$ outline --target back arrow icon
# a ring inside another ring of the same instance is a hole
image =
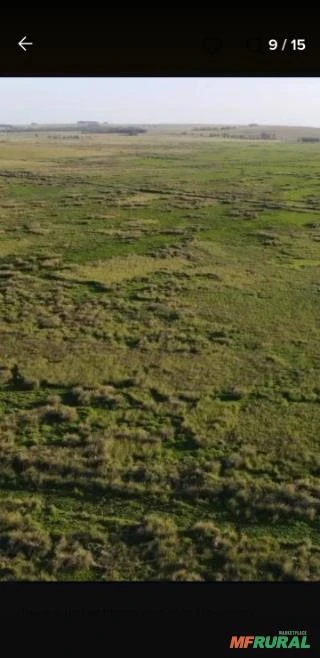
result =
[[[27,51],[27,48],[24,46],[31,46],[34,44],[31,42],[27,42],[24,40],[28,37],[24,36],[18,43],[19,46],[25,51]]]

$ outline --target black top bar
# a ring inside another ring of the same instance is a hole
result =
[[[234,23],[230,24],[226,21],[216,22],[210,19],[200,24],[171,23],[155,24],[136,21],[123,23],[123,19],[110,17],[89,25],[74,23],[66,24],[62,18],[60,23],[35,25],[30,20],[5,27],[0,36],[0,76],[256,76],[316,76],[320,74],[320,40],[315,27],[307,26],[281,28],[274,26]]]

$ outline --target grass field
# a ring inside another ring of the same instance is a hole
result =
[[[220,140],[186,131],[161,131],[134,137],[102,135],[52,141],[48,135],[7,135],[0,140],[0,580],[320,580],[320,447],[320,199],[319,186],[320,144],[280,141]]]

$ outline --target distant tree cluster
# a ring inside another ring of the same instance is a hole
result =
[[[320,141],[320,137],[302,137],[297,139],[298,142],[318,142]]]
[[[128,135],[137,135],[148,131],[145,129],[133,126],[123,127],[113,127],[103,126],[98,124],[97,126],[87,126],[81,129],[82,133],[116,133]]]
[[[273,133],[267,132],[263,131],[265,132],[260,133],[260,139],[270,140],[271,139],[276,139],[276,135]]]
[[[217,127],[214,125],[210,125],[212,126],[202,126],[193,128],[192,131],[201,131],[201,132],[205,131],[209,131],[216,127],[216,129],[220,131],[225,130],[229,130],[234,129],[237,127],[230,125]]]
[[[225,139],[229,138],[232,139],[245,139],[250,140],[255,139],[260,140],[275,140],[277,134],[265,131],[252,133],[253,132],[229,132],[232,130],[237,130],[237,126],[222,126],[218,127],[210,126],[204,126],[202,127],[196,127],[192,129],[194,131],[204,133],[210,130],[209,135],[211,137],[221,137]],[[252,123],[247,126],[250,127],[258,127],[258,124]]]
[[[48,139],[57,140],[79,140],[81,136],[77,135],[48,135]],[[38,135],[36,132],[36,136]]]
[[[12,130],[16,132],[34,132],[36,128],[37,133],[41,132],[62,133],[62,132],[66,133],[75,132],[84,134],[93,133],[115,133],[129,135],[136,135],[147,132],[147,130],[138,126],[111,126],[106,123],[101,123],[94,121],[80,121],[76,124],[62,125],[38,125],[32,124],[28,126],[7,126],[4,124],[0,125],[0,131]],[[70,139],[70,135],[66,138]]]
[[[227,139],[233,139],[254,140],[272,140],[276,139],[276,134],[274,133],[263,132],[259,134],[241,133],[219,132],[210,132],[209,135],[211,137],[218,137]]]

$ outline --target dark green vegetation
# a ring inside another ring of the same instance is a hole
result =
[[[152,133],[133,138],[114,135],[100,135],[53,142],[46,137],[10,135],[0,142],[0,579],[97,580],[314,580],[320,578],[319,512],[320,508],[320,408],[319,293],[320,240],[319,145],[301,143],[220,141],[196,135]]]

